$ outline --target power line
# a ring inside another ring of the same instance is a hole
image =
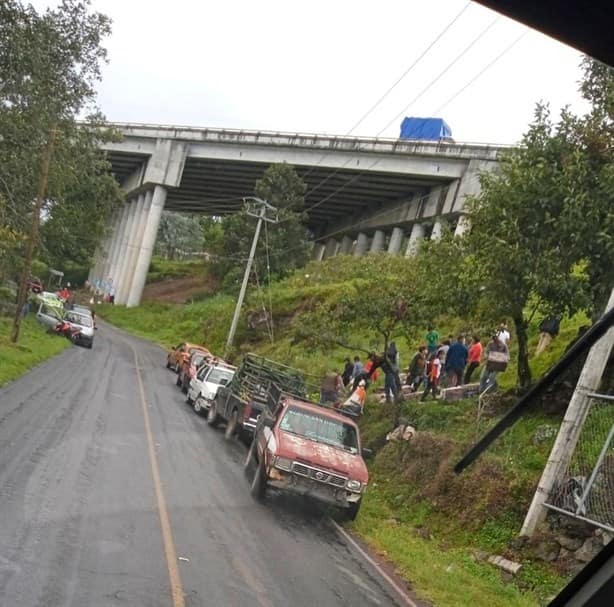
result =
[[[528,34],[529,30],[525,29],[521,35],[519,36],[481,70],[465,85],[460,89],[437,109],[433,112],[433,116],[439,114],[443,108],[444,108],[469,87],[508,52],[523,38]]]

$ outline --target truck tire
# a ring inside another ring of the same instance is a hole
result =
[[[201,416],[207,410],[204,406],[204,401],[203,397],[199,395],[195,400],[193,403],[194,412]]]
[[[220,419],[217,413],[217,408],[216,399],[212,399],[207,416],[207,424],[211,427],[216,428],[219,423]]]
[[[225,434],[225,439],[229,441],[233,439],[233,438],[236,433],[238,422],[238,410],[234,408],[226,425]]]
[[[346,520],[353,521],[356,519],[360,509],[361,503],[361,499],[358,501],[350,504],[350,506],[346,509],[345,516]]]
[[[265,494],[266,486],[266,475],[262,464],[258,464],[255,471],[250,488],[250,493],[255,500],[259,501],[263,500]]]

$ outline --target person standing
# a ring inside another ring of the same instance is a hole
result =
[[[333,370],[332,372],[326,373],[322,380],[320,391],[320,404],[324,405],[328,403],[336,403],[339,399],[339,395],[343,387],[343,383],[340,375],[337,370]]]
[[[440,335],[432,325],[429,325],[427,334],[425,336],[426,343],[429,354],[433,354],[437,352],[439,344]]]
[[[391,402],[395,396],[400,390],[400,380],[398,380],[400,368],[400,356],[394,341],[388,345],[385,358],[388,364],[385,367],[385,394],[386,402]]]
[[[499,327],[497,334],[501,342],[502,342],[509,348],[510,337],[511,337],[506,323],[502,322]]]
[[[350,382],[354,372],[354,364],[347,357],[344,362],[344,370],[342,374],[342,379],[344,387],[348,386]]]
[[[421,398],[421,402],[424,402],[429,392],[431,391],[434,399],[438,398],[439,392],[438,388],[439,384],[442,365],[442,359],[443,355],[441,352],[437,354],[431,354],[431,358],[427,364],[427,382],[426,387]]]
[[[554,316],[550,316],[543,319],[539,326],[540,335],[538,344],[535,352],[535,356],[538,356],[547,349],[554,338],[559,334],[560,324],[560,319]]]
[[[428,353],[428,350],[426,346],[420,346],[419,350],[414,356],[409,366],[407,376],[406,384],[410,386],[412,391],[416,392],[422,383],[422,382],[426,380],[426,365]]]
[[[465,342],[464,336],[460,335],[454,343],[450,346],[446,356],[446,371],[449,381],[448,385],[451,387],[455,387],[463,384],[463,374],[467,364],[468,354],[468,350],[464,342]]]
[[[498,332],[496,333],[486,347],[486,363],[480,379],[480,393],[492,388],[496,390],[498,386],[496,380],[498,373],[506,369],[509,358],[509,351],[507,346],[501,339]]]
[[[468,351],[468,366],[465,374],[464,383],[466,384],[470,383],[472,375],[475,370],[480,364],[482,358],[483,348],[479,336],[473,335],[471,344]]]
[[[354,361],[353,370],[351,378],[353,380],[360,375],[363,371],[363,365],[361,361],[359,356],[355,356]]]

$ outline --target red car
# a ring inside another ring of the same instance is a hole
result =
[[[213,355],[209,352],[205,350],[194,350],[188,359],[182,361],[175,384],[181,388],[182,392],[187,393],[189,384],[191,380],[196,374],[199,368],[205,363],[213,359]]]
[[[250,491],[256,499],[262,498],[268,486],[306,496],[343,508],[348,519],[355,519],[360,508],[362,497],[368,483],[368,471],[362,456],[368,457],[371,453],[361,447],[358,427],[353,420],[333,410],[285,395],[274,413],[264,412],[261,416],[245,465],[247,469],[255,459],[256,465]]]

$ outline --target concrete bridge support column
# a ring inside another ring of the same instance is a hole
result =
[[[127,303],[132,285],[136,263],[142,240],[146,221],[145,206],[147,197],[152,195],[148,192],[140,194],[135,202],[136,206],[135,213],[135,220],[128,251],[125,278],[120,296],[120,303]]]
[[[394,227],[392,231],[388,247],[388,253],[394,255],[398,255],[400,251],[404,236],[404,233],[402,229],[398,227]]]
[[[138,245],[138,253],[134,268],[133,276],[130,291],[126,302],[128,307],[134,307],[140,304],[142,295],[154,248],[162,212],[166,201],[167,189],[160,185],[156,185],[152,193],[148,193],[151,201],[148,205],[146,196],[142,214],[142,220],[144,224],[142,227],[142,236]]]
[[[117,275],[114,279],[115,285],[115,304],[126,304],[125,291],[125,283],[127,275],[129,255],[133,244],[133,231],[135,227],[136,221],[137,199],[132,199],[128,204],[128,215],[126,227],[118,261],[118,270]]]
[[[316,261],[321,261],[323,258],[325,250],[325,245],[322,243],[316,242],[314,245],[312,253],[312,259]]]
[[[338,241],[334,238],[329,238],[326,243],[324,252],[323,259],[327,259],[333,257],[337,254],[338,247],[339,245]]]
[[[119,261],[128,221],[129,209],[128,203],[124,203],[121,209],[118,210],[118,227],[114,231],[114,235],[109,258],[108,264],[105,268],[104,276],[99,277],[105,280],[111,279],[116,291],[119,268]]]
[[[383,250],[385,243],[385,233],[381,230],[376,230],[374,234],[370,249],[371,253],[379,252]]]
[[[364,255],[367,251],[369,242],[368,236],[362,232],[357,235],[356,243],[353,254],[355,256],[360,256]]]
[[[354,242],[352,238],[346,235],[341,241],[339,249],[338,254],[349,254],[351,253]]]
[[[425,230],[423,225],[419,223],[413,224],[409,239],[405,253],[405,257],[409,257],[414,255],[417,251],[418,246],[424,235]]]
[[[454,234],[456,236],[461,236],[469,230],[471,226],[470,221],[467,215],[461,214],[459,218]]]
[[[443,226],[441,220],[437,219],[434,224],[430,239],[434,241],[436,241],[440,240],[442,234]]]
[[[108,244],[105,251],[105,257],[100,266],[96,275],[97,279],[107,280],[111,270],[113,257],[119,239],[119,235],[123,214],[123,207],[115,211],[110,223],[110,232],[107,240]]]

